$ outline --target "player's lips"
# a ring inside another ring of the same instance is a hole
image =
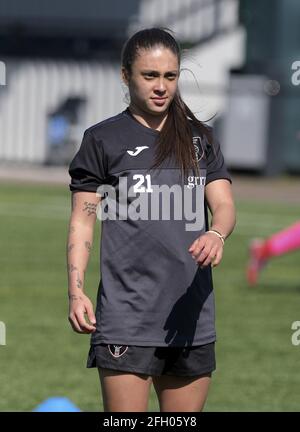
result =
[[[153,100],[156,105],[162,106],[165,102],[167,99],[167,97],[152,97],[151,99]]]

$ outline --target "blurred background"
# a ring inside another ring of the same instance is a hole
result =
[[[256,287],[249,287],[245,275],[249,241],[254,237],[266,237],[300,219],[300,44],[300,4],[297,0],[111,0],[59,0],[25,0],[0,0],[0,239],[1,243],[0,318],[0,411],[30,411],[50,396],[68,397],[83,411],[103,410],[97,371],[85,368],[90,336],[73,333],[68,322],[67,279],[65,253],[70,203],[68,165],[79,147],[84,129],[125,109],[127,98],[120,76],[120,57],[123,44],[134,32],[145,27],[162,26],[172,30],[183,50],[180,87],[183,98],[200,120],[206,121],[215,127],[227,165],[232,175],[238,214],[237,228],[227,242],[222,264],[214,270],[217,317],[217,367],[206,407],[206,411],[298,411],[300,407],[300,379],[297,370],[300,348],[292,344],[292,323],[300,319],[299,251],[280,257],[269,263]],[[102,227],[98,223],[86,278],[86,291],[95,305],[99,276],[99,244]],[[149,411],[158,411],[158,404],[152,388]]]

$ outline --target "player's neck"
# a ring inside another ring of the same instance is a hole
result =
[[[161,130],[167,118],[167,113],[162,113],[161,115],[155,116],[143,111],[131,103],[128,108],[129,108],[130,112],[134,117],[135,119],[145,126],[159,131]]]

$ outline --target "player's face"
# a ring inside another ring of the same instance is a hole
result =
[[[173,52],[166,48],[158,46],[148,50],[140,49],[139,54],[132,65],[131,75],[129,78],[123,73],[124,82],[128,85],[130,95],[131,103],[137,109],[148,114],[158,116],[166,112],[177,90],[179,74],[179,66],[177,57]]]

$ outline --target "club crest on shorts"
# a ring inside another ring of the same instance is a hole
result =
[[[116,358],[121,357],[127,351],[128,347],[129,346],[123,345],[117,345],[109,344],[108,347],[108,349],[111,355]]]

